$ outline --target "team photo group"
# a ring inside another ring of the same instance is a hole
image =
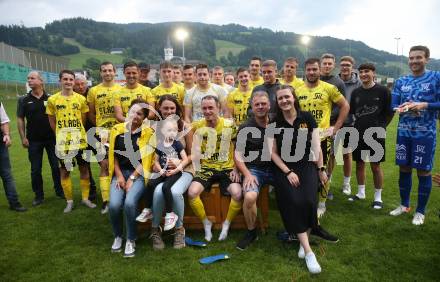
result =
[[[357,63],[352,56],[336,57],[329,53],[300,62],[291,56],[280,65],[274,60],[251,57],[248,66],[227,73],[222,66],[210,67],[202,62],[195,65],[176,65],[164,60],[159,67],[159,83],[150,80],[150,64],[130,62],[123,64],[124,84],[115,83],[116,69],[112,62],[102,62],[100,68],[101,83],[89,88],[86,76],[63,69],[59,74],[60,92],[47,94],[41,73],[32,70],[26,77],[30,91],[17,99],[17,125],[22,145],[28,152],[32,189],[35,195],[32,205],[39,206],[45,203],[42,171],[44,150],[47,155],[56,195],[67,202],[61,213],[75,213],[74,192],[71,176],[72,171],[79,169],[81,205],[93,209],[100,203],[100,212],[109,217],[114,239],[109,245],[111,252],[122,252],[126,258],[135,257],[138,224],[151,221],[150,239],[154,250],[165,249],[162,232],[171,231],[173,235],[173,248],[185,248],[185,200],[202,224],[206,243],[213,240],[213,222],[208,218],[202,193],[210,191],[213,185],[218,185],[221,195],[230,196],[229,208],[217,240],[227,240],[231,224],[239,213],[243,213],[247,229],[235,247],[244,252],[258,237],[258,199],[262,189],[273,190],[287,240],[299,240],[298,259],[304,259],[309,273],[321,273],[321,267],[310,244],[311,234],[328,242],[338,242],[339,238],[321,226],[319,219],[328,213],[326,201],[334,196],[330,188],[334,170],[343,168],[343,180],[341,189],[349,202],[365,201],[367,193],[374,194],[371,210],[383,210],[382,191],[384,187],[383,161],[387,150],[395,152],[395,169],[399,171],[398,183],[388,189],[400,194],[400,205],[386,212],[395,217],[411,212],[413,225],[424,225],[425,211],[433,185],[440,184],[440,175],[433,175],[437,128],[440,108],[440,72],[426,69],[431,51],[425,46],[416,45],[410,48],[408,59],[410,73],[397,79],[391,88],[376,83],[376,66],[368,62]],[[19,213],[28,210],[19,202],[7,149],[11,144],[9,116],[2,103],[0,109],[1,132],[0,153],[1,175],[10,209]],[[393,147],[385,148],[387,125],[397,118],[397,137]],[[410,195],[413,187],[418,193],[415,212],[410,209]],[[367,165],[371,171],[374,191],[366,191]],[[353,166],[357,187],[353,190],[350,184]],[[304,68],[304,78],[297,77],[298,65]],[[91,173],[94,166],[99,166],[99,176]],[[417,183],[413,183],[413,170],[416,174]]]

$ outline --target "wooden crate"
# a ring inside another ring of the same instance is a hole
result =
[[[213,224],[213,229],[221,229],[223,221],[226,219],[230,201],[230,197],[221,195],[219,186],[215,183],[209,192],[203,192],[201,195],[201,199],[204,205],[206,214],[208,218]],[[257,227],[258,227],[264,230],[269,226],[268,220],[269,206],[269,190],[267,185],[260,192],[257,202],[258,213],[257,220]],[[184,195],[185,202],[184,225],[185,229],[203,230],[203,225],[199,218],[194,214],[189,204],[187,194]],[[231,227],[233,229],[245,229],[247,228],[244,216],[242,210],[233,221]],[[151,228],[151,220],[146,223],[138,223],[138,227],[143,230]],[[141,200],[139,210],[142,210],[144,204]]]

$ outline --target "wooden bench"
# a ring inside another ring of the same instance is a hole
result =
[[[206,214],[208,218],[213,224],[213,229],[221,229],[223,222],[226,218],[229,207],[230,200],[230,196],[222,196],[218,185],[214,184],[209,192],[203,192],[200,197],[204,205]],[[269,226],[268,220],[269,206],[269,190],[266,185],[260,192],[257,202],[258,213],[257,218],[257,227],[264,230]],[[199,218],[194,214],[188,200],[186,192],[184,196],[185,202],[185,210],[183,222],[186,229],[203,229],[203,225]],[[233,221],[231,227],[233,229],[245,229],[247,228],[244,216],[242,210]],[[138,223],[139,229],[150,229],[151,225],[151,220],[146,223]],[[139,210],[142,210],[143,206],[143,201],[141,201]]]

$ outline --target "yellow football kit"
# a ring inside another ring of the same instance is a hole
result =
[[[236,89],[229,94],[227,98],[227,104],[228,108],[232,109],[232,116],[234,120],[237,127],[247,119],[247,110],[249,106],[249,100],[253,91],[250,88],[247,92],[243,92],[239,89]]]

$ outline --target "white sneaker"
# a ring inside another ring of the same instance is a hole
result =
[[[82,204],[90,208],[96,208],[96,204],[95,204],[88,199],[83,199],[81,202]]]
[[[413,218],[412,223],[414,225],[420,225],[424,224],[424,222],[425,216],[422,214],[418,212],[416,212]]]
[[[114,252],[120,252],[122,249],[122,238],[120,237],[116,237],[114,240],[113,245],[112,243],[111,251]]]
[[[205,220],[207,221],[203,222],[205,234],[205,240],[208,242],[210,242],[212,238],[212,233],[211,228],[212,230],[212,224],[213,226],[212,222],[207,219]]]
[[[125,247],[124,256],[126,258],[130,258],[135,256],[135,241],[129,240],[127,240],[126,243]]]
[[[108,202],[106,201],[104,202],[103,203],[101,210],[101,214],[103,214],[103,215],[108,213],[109,207]]]
[[[396,209],[392,210],[389,214],[393,216],[397,216],[403,214],[403,213],[407,213],[411,210],[410,209],[409,207],[402,206],[404,205],[399,205]]]
[[[305,254],[305,259],[307,267],[310,273],[315,274],[317,274],[321,272],[321,268],[318,262],[314,253],[312,252],[311,252],[306,255]]]
[[[169,213],[166,213],[165,218],[164,231],[166,231],[170,230],[174,228],[176,223],[178,219],[178,216],[173,212]]]
[[[305,252],[303,247],[300,243],[300,247],[298,253],[298,258],[303,259],[304,259],[306,255],[305,256]]]
[[[64,213],[69,213],[73,210],[74,204],[73,205],[73,200],[68,200],[67,203],[65,210],[64,208]]]
[[[349,184],[343,184],[342,187],[342,192],[346,195],[350,195],[351,193],[351,185]]]
[[[324,215],[325,211],[326,213],[326,208],[325,203],[318,203],[317,215],[319,219],[320,218]]]
[[[225,221],[222,226],[222,229],[218,239],[220,241],[226,240],[227,236],[228,236],[228,232],[230,227],[230,223],[226,221]]]
[[[153,218],[153,214],[151,209],[147,208],[144,208],[141,213],[137,216],[136,221],[144,223],[149,219],[151,219]]]

